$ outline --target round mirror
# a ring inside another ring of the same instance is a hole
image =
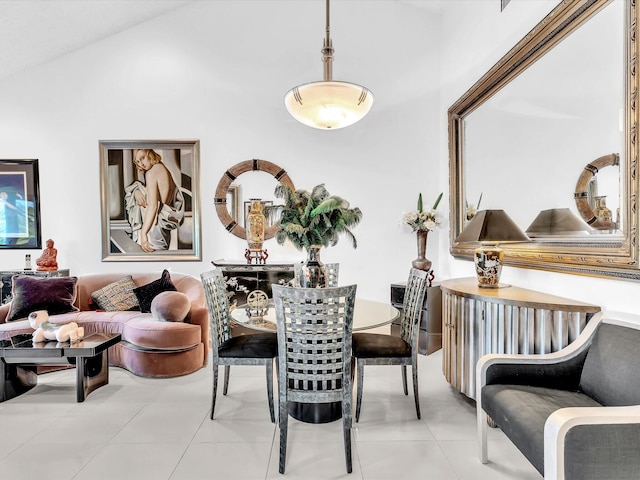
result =
[[[285,185],[294,190],[296,190],[289,176],[285,170],[271,162],[264,160],[256,159],[252,159],[238,163],[226,171],[221,178],[216,188],[214,202],[218,216],[227,231],[242,239],[246,239],[246,229],[241,225],[231,216],[230,211],[227,205],[228,194],[232,184],[241,174],[249,172],[265,172],[271,175],[276,181]],[[265,229],[265,240],[274,237],[277,230],[277,225],[271,225]],[[257,197],[251,193],[251,198]]]
[[[598,158],[585,166],[583,171],[578,180],[574,196],[578,210],[583,219],[593,228],[600,230],[615,230],[618,226],[619,209],[616,196],[612,196],[616,203],[613,207],[616,209],[617,213],[613,215],[611,209],[606,206],[606,195],[598,194],[598,184],[606,184],[607,176],[601,176],[598,179],[598,173],[603,167],[610,166],[619,166],[620,162],[619,154],[613,153]],[[615,184],[618,180],[614,177],[615,180],[613,190],[617,193],[619,189]],[[612,191],[610,187],[604,190]]]

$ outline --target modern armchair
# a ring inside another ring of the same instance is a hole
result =
[[[279,464],[280,474],[285,472],[289,407],[289,402],[316,403],[341,402],[346,466],[348,474],[352,472],[351,447],[352,408],[351,355],[352,325],[355,299],[356,285],[340,287],[315,289],[290,287],[274,285],[273,292],[277,321],[278,352],[280,453]]]
[[[225,365],[223,395],[227,395],[231,365],[265,365],[266,369],[267,391],[271,422],[275,423],[273,399],[273,362],[277,354],[277,342],[275,333],[259,333],[232,337],[229,310],[229,300],[221,269],[216,268],[211,271],[201,274],[210,317],[212,346],[213,387],[211,413],[211,419],[213,419],[216,401],[219,365]]]
[[[371,333],[357,333],[353,335],[353,355],[356,361],[357,369],[357,391],[356,422],[359,421],[362,399],[364,375],[364,366],[369,365],[400,365],[402,369],[402,376],[404,392],[408,396],[407,377],[407,366],[412,365],[413,389],[417,418],[421,419],[418,389],[417,362],[419,325],[422,313],[422,307],[428,282],[428,272],[411,268],[407,283],[400,326],[400,336]]]
[[[477,364],[477,421],[481,462],[488,463],[487,438],[487,415],[495,423],[547,480],[616,480],[640,478],[640,317],[623,314],[599,313],[590,320],[578,339],[560,351],[544,355],[484,355]]]

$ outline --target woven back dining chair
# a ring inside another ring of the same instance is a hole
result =
[[[278,350],[279,417],[280,441],[279,471],[284,474],[286,458],[289,402],[299,402],[312,404],[334,402],[341,402],[345,456],[347,472],[352,473],[351,446],[352,409],[351,354],[352,328],[356,285],[315,289],[279,286],[273,285],[273,292],[277,322]]]
[[[339,269],[339,263],[325,263],[324,265],[327,277],[327,279],[325,287],[338,287]],[[294,265],[294,272],[293,287],[300,287],[300,279],[302,268],[302,263],[298,263]]]
[[[211,411],[211,419],[213,419],[216,401],[218,378],[218,366],[225,365],[223,395],[227,395],[230,372],[230,365],[266,365],[267,393],[271,422],[275,423],[273,396],[273,362],[277,354],[277,341],[275,333],[258,333],[232,337],[229,309],[229,301],[225,282],[221,270],[216,268],[211,271],[200,274],[203,285],[210,317],[212,348],[213,385]]]
[[[402,377],[404,392],[408,396],[407,377],[407,366],[411,365],[412,369],[414,397],[417,417],[421,419],[418,389],[417,362],[419,325],[422,313],[422,307],[428,282],[428,272],[411,268],[406,287],[400,326],[400,336],[371,333],[357,333],[353,335],[353,356],[356,360],[357,370],[357,389],[356,422],[359,421],[362,400],[364,373],[364,366],[369,365],[400,365],[402,370]]]

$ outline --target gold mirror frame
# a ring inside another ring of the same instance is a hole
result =
[[[613,277],[640,280],[640,272],[638,262],[638,225],[637,196],[639,188],[637,173],[638,148],[637,139],[638,116],[637,99],[639,83],[636,67],[638,51],[636,32],[638,13],[635,0],[625,0],[626,71],[625,75],[625,166],[620,170],[623,175],[621,200],[624,235],[613,240],[586,242],[547,242],[543,240],[524,244],[502,245],[505,255],[505,263],[513,266],[601,277]],[[466,221],[464,167],[464,122],[465,118],[578,27],[609,4],[611,0],[588,0],[577,2],[562,2],[461,97],[448,111],[450,188],[450,252],[455,258],[472,259],[476,246],[470,244],[454,243]]]
[[[241,174],[252,171],[262,171],[270,174],[279,182],[295,190],[294,184],[285,170],[273,163],[265,160],[257,159],[251,159],[239,163],[233,166],[226,171],[221,178],[216,188],[214,202],[217,214],[225,229],[234,235],[242,239],[246,239],[246,232],[245,228],[239,225],[230,215],[227,205],[227,194],[233,181]],[[269,239],[274,237],[278,228],[277,224],[266,228],[265,233],[265,240]]]

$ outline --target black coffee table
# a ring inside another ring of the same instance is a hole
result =
[[[108,348],[121,341],[121,334],[106,334],[94,333],[74,343],[53,341],[34,343],[31,334],[23,334],[14,336],[7,340],[0,340],[0,402],[8,400],[24,393],[37,385],[36,365],[76,365],[76,384],[77,402],[83,402],[91,392],[104,385],[108,384]]]

